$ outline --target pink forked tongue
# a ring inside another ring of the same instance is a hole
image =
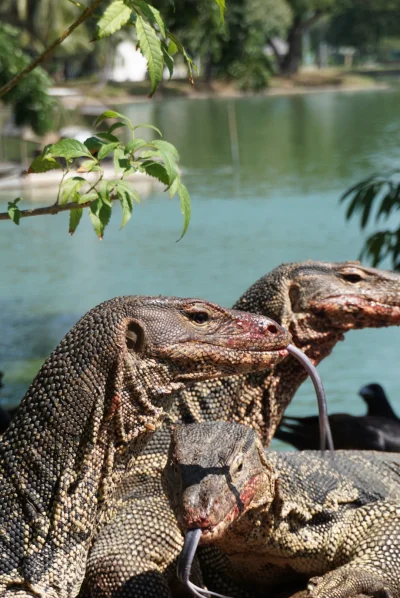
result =
[[[184,545],[178,560],[177,567],[177,574],[178,578],[193,595],[199,598],[207,598],[211,596],[218,598],[229,598],[229,597],[199,587],[191,582],[189,578],[190,576],[192,564],[202,532],[200,528],[188,529],[185,535]]]
[[[317,398],[319,418],[320,438],[320,449],[323,453],[327,447],[332,453],[334,449],[331,431],[328,419],[326,397],[322,382],[316,368],[309,359],[303,352],[290,343],[287,347],[288,354],[290,354],[301,363],[308,373],[313,383]]]

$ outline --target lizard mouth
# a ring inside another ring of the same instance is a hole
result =
[[[312,310],[319,315],[325,316],[329,318],[334,318],[344,328],[375,327],[400,324],[400,305],[388,303],[380,302],[370,298],[357,295],[337,295],[314,301],[311,305]]]
[[[205,522],[200,526],[194,526],[188,527],[188,530],[198,529],[201,530],[201,534],[199,544],[205,544],[213,542],[218,539],[224,534],[226,530],[237,517],[239,510],[236,505],[225,517],[222,521],[220,521],[216,524],[208,524]]]

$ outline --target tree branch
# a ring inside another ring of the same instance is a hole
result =
[[[268,37],[267,42],[271,48],[273,52],[277,62],[278,68],[280,67],[282,61],[282,57],[278,51],[277,47],[275,43],[272,39],[273,38]]]
[[[320,19],[323,15],[323,11],[319,10],[317,10],[312,17],[301,23],[300,28],[302,32],[306,31],[310,26]]]
[[[55,204],[50,206],[20,211],[20,218],[36,216],[49,214],[54,215],[60,212],[66,211],[70,211],[76,209],[89,207],[95,200],[91,200],[81,204],[74,202],[70,202],[63,205]],[[4,220],[11,219],[7,212],[2,212],[0,215],[0,220]],[[110,201],[115,201],[118,197],[110,197]]]
[[[0,99],[12,89],[24,78],[50,55],[53,51],[56,48],[83,22],[92,15],[95,10],[104,0],[93,0],[92,4],[85,10],[82,13],[71,26],[42,53],[23,70],[14,77],[5,85],[0,90]]]

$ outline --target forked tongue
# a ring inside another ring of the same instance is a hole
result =
[[[190,581],[190,576],[192,564],[202,532],[203,531],[198,528],[187,530],[182,550],[177,563],[177,574],[178,578],[193,595],[202,598],[207,598],[211,596],[218,598],[228,598],[230,597],[201,588]]]
[[[290,343],[286,348],[289,354],[299,361],[309,374],[314,386],[317,398],[319,418],[320,438],[320,449],[323,453],[327,447],[332,453],[334,449],[332,436],[327,413],[327,406],[326,397],[322,381],[318,373],[316,368],[309,359],[303,352]]]
[[[320,435],[320,448],[323,453],[326,447],[332,452],[334,449],[327,411],[326,397],[322,382],[316,368],[305,354],[295,346],[291,344],[287,346],[287,351],[296,359],[300,362],[309,374],[314,386],[317,397],[319,417]],[[218,598],[228,598],[230,597],[201,588],[190,581],[190,574],[193,561],[202,532],[199,528],[187,530],[182,551],[179,557],[177,565],[177,572],[178,578],[193,595],[202,598],[207,598],[211,596]]]

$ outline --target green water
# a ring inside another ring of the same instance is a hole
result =
[[[118,214],[107,230],[104,242],[97,241],[86,215],[74,238],[67,234],[67,215],[27,219],[19,227],[3,222],[0,226],[1,294],[0,315],[0,369],[6,373],[0,397],[4,404],[12,404],[19,400],[42,361],[76,320],[93,305],[119,294],[172,294],[208,298],[229,306],[256,279],[282,262],[310,259],[338,261],[357,258],[363,237],[356,223],[346,223],[338,199],[342,191],[361,178],[377,170],[398,165],[400,157],[400,91],[376,92],[356,93],[320,93],[306,96],[220,100],[174,100],[124,106],[123,111],[136,122],[150,122],[161,128],[166,139],[176,144],[180,153],[185,182],[191,193],[193,204],[192,220],[187,236],[178,244],[181,222],[178,202],[156,192],[135,209],[133,222],[120,232]],[[374,381],[383,383],[400,414],[399,329],[352,331],[320,367],[332,411],[339,410],[361,413],[364,407],[356,395],[360,385]],[[291,407],[292,413],[310,413],[316,410],[310,385],[303,385]],[[240,170],[234,172],[228,126],[228,105],[235,117],[239,142]],[[1,196],[1,203],[16,195]]]

